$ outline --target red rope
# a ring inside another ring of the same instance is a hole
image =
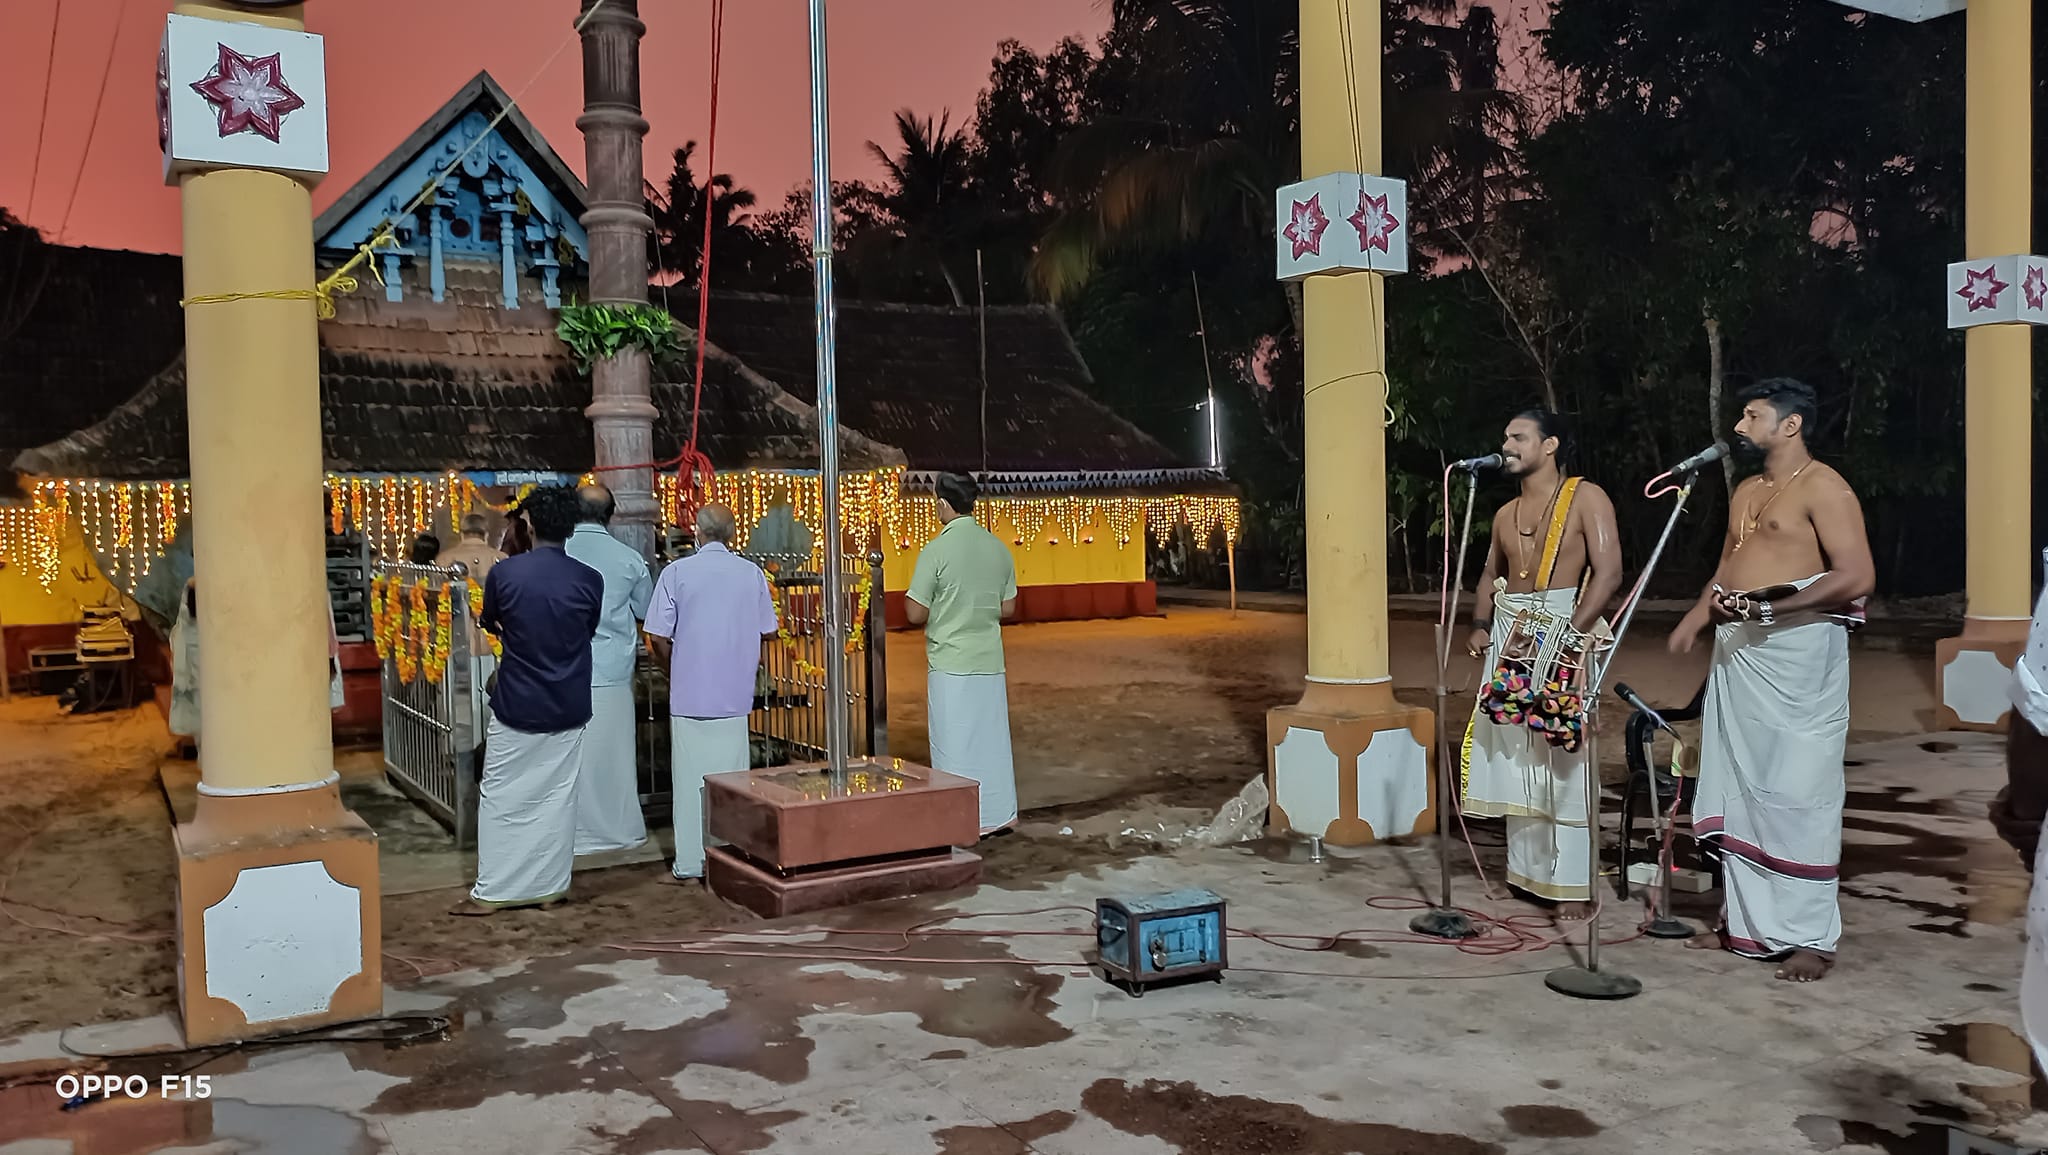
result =
[[[714,183],[719,96],[721,84],[724,0],[712,0],[710,18],[709,112],[710,116],[705,162],[704,224],[700,254],[699,287],[692,407],[689,437],[676,457],[653,462],[597,466],[591,472],[649,468],[659,471],[675,466],[685,522],[701,504],[715,468],[698,447],[705,368],[713,226],[716,189]]]
[[[690,432],[678,465],[678,481],[686,516],[699,505],[713,472],[710,461],[698,448],[702,400],[705,372],[715,195],[716,155],[725,0],[710,0],[709,123],[705,161],[704,224],[700,254],[699,287],[692,408]]]

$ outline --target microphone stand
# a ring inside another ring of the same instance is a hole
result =
[[[1452,631],[1455,625],[1477,486],[1476,469],[1467,469],[1468,482],[1455,568],[1444,575],[1444,617],[1436,626],[1435,736],[1438,768],[1437,817],[1440,884],[1440,904],[1416,916],[1410,923],[1411,932],[1454,941],[1475,937],[1479,932],[1465,913],[1453,905],[1451,882],[1452,809],[1457,805],[1458,784],[1453,771],[1459,760],[1453,756],[1446,722],[1447,676]]]
[[[1659,877],[1651,920],[1643,926],[1646,936],[1663,939],[1685,939],[1694,937],[1695,932],[1690,925],[1671,916],[1671,875],[1674,869],[1675,848],[1673,830],[1675,815],[1665,810],[1657,789],[1657,766],[1646,766],[1646,777],[1652,809],[1658,819],[1653,828],[1658,833],[1659,851],[1657,858]],[[1664,731],[1677,741],[1676,732],[1653,712],[1653,727]],[[1673,801],[1674,809],[1679,797],[1675,794]],[[1621,836],[1626,839],[1628,832],[1624,829]]]
[[[1599,810],[1601,791],[1597,733],[1601,687],[1609,667],[1617,656],[1642,599],[1638,596],[1630,599],[1615,632],[1605,661],[1593,654],[1588,660],[1591,676],[1586,692],[1588,719],[1584,730],[1588,743],[1587,812],[1590,882],[1597,895],[1601,845]],[[1584,964],[1556,969],[1545,976],[1545,986],[1557,993],[1583,999],[1615,1000],[1632,997],[1642,992],[1642,981],[1630,975],[1600,968],[1600,919],[1596,913],[1588,918]],[[1697,481],[1697,468],[1685,475],[1677,491],[1677,500],[1638,581],[1638,591],[1645,591]]]

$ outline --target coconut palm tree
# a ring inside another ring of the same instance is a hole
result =
[[[722,288],[791,292],[807,282],[805,245],[796,234],[781,226],[778,219],[758,213],[756,194],[722,173],[709,176],[713,281]],[[678,283],[694,284],[701,274],[707,183],[698,181],[692,168],[696,143],[692,140],[674,151],[672,171],[660,189],[648,182],[643,191],[654,226],[649,239],[651,267]]]
[[[1115,0],[1106,53],[1128,55],[1122,108],[1073,134],[1063,149],[1054,181],[1064,207],[1040,242],[1031,269],[1037,290],[1057,302],[1089,282],[1100,262],[1114,255],[1227,250],[1246,260],[1270,260],[1273,190],[1299,177],[1298,10],[1267,0]],[[1428,236],[1432,199],[1421,193],[1453,167],[1467,181],[1473,165],[1455,162],[1458,145],[1472,146],[1472,127],[1492,124],[1507,112],[1511,99],[1496,89],[1459,83],[1478,73],[1464,57],[1475,26],[1437,22],[1456,13],[1457,0],[1386,0],[1384,153],[1388,170],[1419,187],[1410,210],[1420,216],[1415,232]],[[1300,295],[1289,293],[1298,330]]]
[[[866,148],[883,169],[884,180],[879,199],[893,226],[866,232],[864,244],[849,240],[851,260],[870,263],[882,257],[939,275],[956,306],[969,303],[953,267],[971,247],[982,212],[971,192],[970,139],[965,131],[949,125],[950,114],[921,118],[907,108],[895,113],[896,148],[893,152],[870,140]],[[887,253],[873,252],[876,247],[887,248]]]

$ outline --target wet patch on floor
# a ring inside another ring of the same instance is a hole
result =
[[[1313,1115],[1297,1105],[1247,1097],[1214,1095],[1185,1082],[1148,1081],[1138,1087],[1109,1077],[1091,1084],[1081,1096],[1085,1110],[1126,1134],[1152,1136],[1178,1147],[1183,1155],[1503,1155],[1504,1147],[1461,1135],[1420,1131],[1386,1124],[1342,1122]]]
[[[1519,1105],[1503,1108],[1500,1113],[1509,1130],[1519,1136],[1538,1138],[1588,1138],[1599,1134],[1604,1130],[1580,1110],[1550,1105]]]
[[[229,1098],[194,1100],[158,1098],[153,1075],[150,1094],[132,1100],[124,1097],[90,1102],[72,1111],[62,1111],[54,1086],[47,1083],[22,1084],[0,1091],[0,1148],[22,1141],[46,1140],[64,1143],[77,1152],[141,1152],[175,1148],[221,1148],[237,1151],[289,1151],[301,1155],[381,1155],[389,1146],[363,1121],[343,1112],[315,1106],[260,1106]]]
[[[1983,1085],[1972,1082],[1958,1082],[1958,1090],[1984,1107],[1995,1118],[2007,1122],[2048,1109],[2048,1082],[2028,1041],[2003,1024],[1978,1022],[1944,1025],[1915,1034],[1922,1050],[1957,1058],[1972,1065],[2009,1073],[2013,1080],[2001,1084]]]
[[[447,1042],[399,1047],[368,1043],[343,1044],[340,1048],[354,1068],[405,1080],[382,1091],[368,1108],[374,1113],[399,1114],[472,1108],[499,1094],[540,1096],[603,1089],[603,1068],[589,1039],[578,1036],[540,1045],[524,1042],[514,1034],[560,1028],[567,1020],[566,1002],[618,982],[617,977],[566,958],[540,959],[511,973],[493,973],[485,982],[460,989],[442,1012],[449,1021]]]
[[[801,1111],[769,1107],[747,1111],[722,1102],[673,1098],[665,1093],[658,1097],[685,1129],[721,1155],[740,1155],[765,1149],[775,1142],[774,1128],[804,1117]]]
[[[991,1126],[962,1126],[943,1129],[932,1135],[939,1145],[937,1155],[1026,1155],[1030,1143],[1067,1130],[1075,1121],[1075,1114],[1065,1111],[1050,1111],[1028,1120]]]
[[[1961,897],[1973,874],[1967,863],[1973,840],[1959,835],[1931,830],[1909,821],[1875,817],[1882,814],[1944,818],[1960,817],[1946,800],[1910,801],[1906,796],[1917,792],[1904,786],[1849,792],[1843,820],[1844,831],[1878,836],[1874,839],[1843,839],[1841,861],[1843,894],[1905,907],[1937,921],[1913,924],[1911,930],[1967,938],[1968,904]],[[1904,874],[1956,884],[1959,900],[1949,903],[1908,897],[1881,882],[1862,879],[1885,874]]]

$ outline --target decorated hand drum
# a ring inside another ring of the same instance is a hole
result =
[[[1568,621],[1534,609],[1509,610],[1504,606],[1497,611],[1514,613],[1488,682],[1480,698],[1480,712],[1497,725],[1526,726],[1554,746],[1572,754],[1583,746],[1586,703],[1581,691],[1587,680],[1587,637],[1572,629]]]

